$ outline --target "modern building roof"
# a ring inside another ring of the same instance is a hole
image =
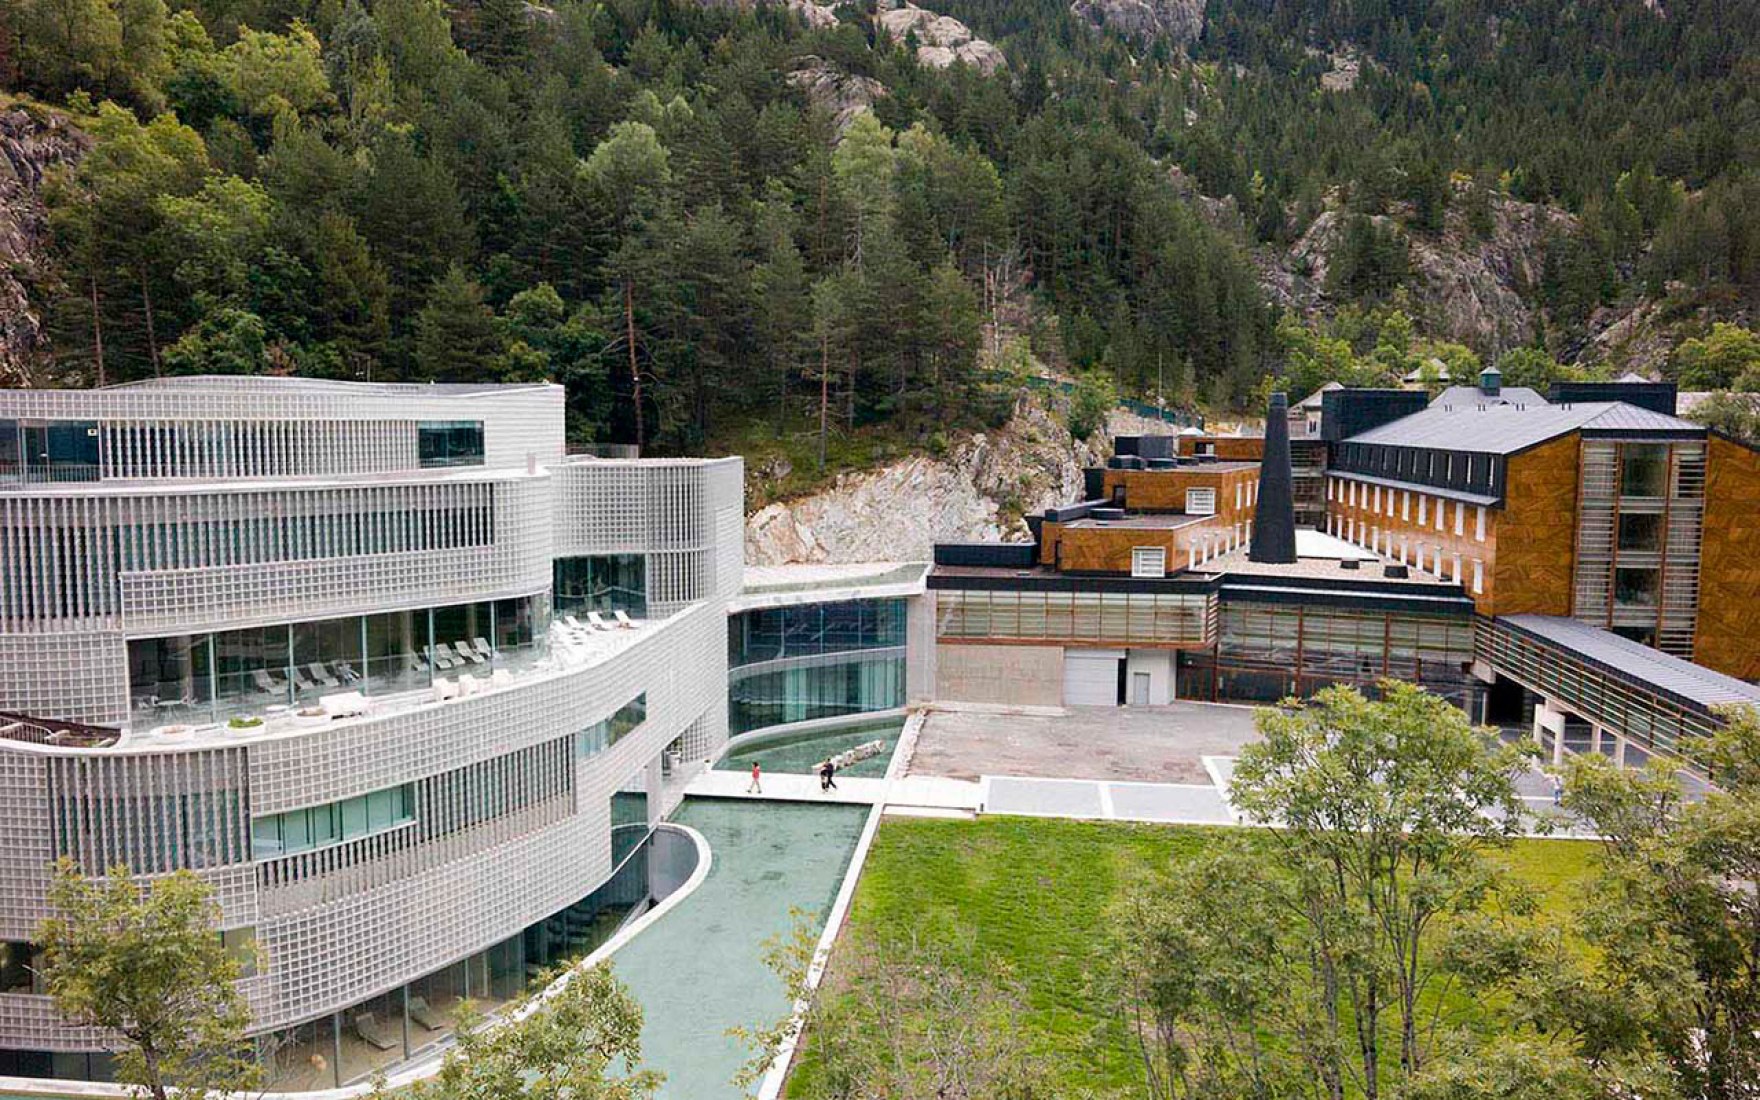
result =
[[[1499,617],[1498,621],[1584,659],[1627,680],[1707,708],[1727,704],[1760,705],[1760,687],[1660,651],[1573,618],[1522,614]]]
[[[1446,387],[1431,402],[1431,406],[1448,405],[1456,406],[1495,403],[1525,405],[1544,405],[1549,403],[1545,396],[1530,388],[1518,386],[1500,387],[1497,394],[1488,394],[1479,386],[1462,385]]]
[[[1426,448],[1507,455],[1517,453],[1574,431],[1669,438],[1697,438],[1705,436],[1704,426],[1620,402],[1599,402],[1552,405],[1542,402],[1537,405],[1431,405],[1427,409],[1349,438],[1349,443]]]
[[[1296,407],[1305,409],[1309,408],[1318,409],[1323,407],[1323,397],[1325,393],[1346,388],[1341,382],[1331,381],[1326,383],[1318,389],[1299,402]]]
[[[729,601],[729,612],[818,603],[917,596],[923,594],[929,562],[873,562],[854,564],[811,563],[745,567],[743,578],[743,591]]]
[[[378,383],[344,380],[264,375],[198,375],[148,379],[115,384],[94,392],[158,390],[170,392],[233,391],[276,393],[295,392],[380,395],[406,395],[457,397],[499,395],[552,387],[552,383],[444,383],[434,382]]]

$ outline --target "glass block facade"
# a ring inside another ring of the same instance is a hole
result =
[[[0,712],[77,723],[100,734],[79,743],[0,735],[0,787],[9,824],[0,841],[0,1070],[103,1077],[105,1037],[66,1027],[9,960],[28,959],[53,861],[64,854],[94,873],[122,862],[141,875],[189,867],[214,886],[227,938],[256,944],[263,964],[242,984],[276,1089],[330,1087],[363,1077],[443,1038],[464,996],[488,1008],[523,989],[528,971],[589,947],[647,895],[652,826],[666,809],[668,760],[716,756],[726,735],[727,600],[738,592],[743,561],[743,473],[739,460],[594,460],[563,453],[563,392],[556,386],[404,386],[260,378],[187,378],[83,392],[0,392]],[[560,581],[569,598],[613,598],[640,626],[586,637],[553,616]]]

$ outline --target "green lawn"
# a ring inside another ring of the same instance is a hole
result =
[[[882,824],[860,880],[845,938],[874,932],[936,936],[938,930],[959,929],[973,940],[969,966],[987,973],[1005,967],[1024,986],[1030,1009],[1022,1020],[1075,1085],[1114,1087],[1134,1083],[1138,1070],[1134,1051],[1120,1044],[1095,1042],[1099,1021],[1084,991],[1104,963],[1101,946],[1108,908],[1135,882],[1212,844],[1226,830],[1023,818],[996,817],[970,821],[888,819]],[[1595,845],[1574,841],[1521,841],[1506,855],[1515,874],[1543,894],[1543,906],[1555,912],[1571,907],[1577,883],[1590,874]],[[802,1067],[791,1080],[790,1097],[813,1097],[811,1067]]]

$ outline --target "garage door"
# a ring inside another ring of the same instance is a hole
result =
[[[1118,701],[1118,675],[1120,663],[1125,657],[1124,650],[1090,650],[1066,649],[1064,659],[1064,705],[1116,706]]]

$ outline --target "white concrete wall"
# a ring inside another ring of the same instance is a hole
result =
[[[1061,707],[1063,680],[1063,648],[1059,646],[1038,646],[945,644],[936,646],[936,699],[947,701]]]

